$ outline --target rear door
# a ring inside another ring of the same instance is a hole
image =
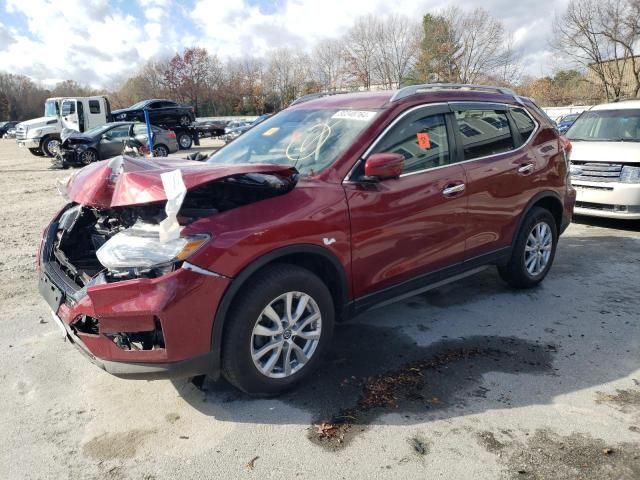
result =
[[[463,260],[466,223],[465,175],[463,167],[455,163],[453,132],[448,105],[416,107],[403,115],[383,133],[344,184],[350,213],[352,232],[352,273],[354,295],[360,297],[394,286],[405,288],[400,284],[451,265],[455,265]],[[380,152],[401,153],[405,158],[404,173],[398,178],[374,183],[365,181],[361,176],[364,162],[369,154]]]
[[[511,245],[514,230],[521,213],[532,196],[535,189],[535,172],[540,169],[539,160],[532,150],[524,147],[525,142],[537,126],[523,108],[514,110],[505,105],[484,103],[464,104],[451,104],[455,120],[458,143],[462,146],[463,164],[467,181],[468,215],[468,235],[465,248],[465,259],[471,260],[481,256],[494,254]],[[522,135],[512,115],[513,111],[522,127]]]
[[[88,129],[96,127],[102,125],[106,122],[106,116],[107,112],[105,111],[104,106],[100,100],[101,99],[90,99],[86,101],[88,108],[85,109],[86,124],[86,128]]]

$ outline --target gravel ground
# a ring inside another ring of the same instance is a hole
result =
[[[124,381],[110,376],[86,361],[72,346],[63,341],[36,289],[35,252],[42,227],[63,203],[54,184],[71,172],[48,170],[49,161],[18,149],[12,140],[0,140],[1,304],[0,375],[0,479],[333,478],[575,479],[640,479],[640,224],[578,219],[562,238],[554,267],[541,288],[519,292],[507,289],[492,268],[462,281],[365,314],[337,330],[335,346],[320,372],[308,386],[275,399],[257,400],[247,398],[223,382],[206,381],[198,388],[188,381]],[[205,140],[203,150],[213,145]]]

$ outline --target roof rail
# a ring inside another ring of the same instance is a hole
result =
[[[297,98],[288,106],[293,106],[299,104],[309,101],[325,97],[339,94],[350,93],[346,91],[335,91],[331,92],[322,92],[307,94]]]
[[[482,91],[492,93],[498,93],[511,96],[518,100],[516,93],[511,89],[494,86],[467,84],[439,83],[432,84],[412,85],[398,90],[389,101],[394,102],[407,97],[420,93],[432,90],[455,90]]]

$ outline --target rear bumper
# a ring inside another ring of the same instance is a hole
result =
[[[199,375],[206,373],[217,374],[219,355],[212,351],[213,322],[219,303],[231,280],[225,277],[180,268],[163,276],[151,279],[145,278],[100,284],[80,290],[50,256],[52,235],[45,235],[41,257],[40,290],[53,312],[56,323],[64,329],[66,338],[95,364],[104,370],[119,377],[152,379]],[[152,335],[155,340],[153,348],[136,349],[116,341],[124,335],[128,338],[137,335]],[[88,329],[82,325],[89,317],[96,328]]]

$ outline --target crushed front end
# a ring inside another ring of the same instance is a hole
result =
[[[117,157],[108,161],[96,162],[74,174],[67,183],[65,193],[70,202],[53,220],[44,232],[39,253],[39,290],[51,309],[53,317],[69,339],[103,369],[115,375],[133,378],[160,378],[216,373],[220,352],[212,352],[213,321],[219,304],[232,279],[188,262],[191,256],[203,254],[214,239],[207,227],[209,219],[219,213],[289,192],[295,184],[297,173],[288,167],[270,165],[233,167],[215,166],[184,160]]]
[[[205,373],[213,366],[210,358],[212,322],[218,303],[230,280],[214,273],[190,270],[189,265],[178,259],[156,265],[125,268],[107,268],[99,261],[97,252],[110,240],[137,225],[156,221],[161,210],[158,205],[139,207],[123,207],[115,209],[101,209],[71,204],[50,224],[45,232],[40,253],[40,292],[50,306],[55,319],[62,324],[68,338],[102,368],[115,375],[129,377],[157,378]]]

